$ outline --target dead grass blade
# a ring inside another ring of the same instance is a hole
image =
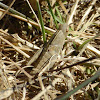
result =
[[[89,7],[88,8],[80,21],[78,25],[77,30],[79,30],[79,29],[82,25],[84,21],[87,17],[91,10],[93,6],[96,2],[98,0],[93,0]]]
[[[31,80],[32,76],[28,74],[25,70],[16,64],[16,63],[6,56],[4,54],[0,53],[0,54],[4,56],[11,62],[21,71],[29,78],[30,78]]]
[[[5,99],[11,95],[12,93],[13,95],[13,88],[9,88],[0,92],[0,100]]]
[[[28,58],[30,58],[30,56],[15,46],[10,42],[2,37],[1,35],[0,38],[2,40],[11,46],[16,50],[23,55]]]
[[[2,15],[1,17],[0,15],[0,20],[3,18],[12,6],[14,4],[15,0],[13,0],[8,8]]]

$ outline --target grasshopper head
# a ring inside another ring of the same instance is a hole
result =
[[[64,32],[65,38],[67,35],[68,27],[67,23],[63,23],[65,24],[61,24],[59,28],[61,31],[62,29],[63,34]]]

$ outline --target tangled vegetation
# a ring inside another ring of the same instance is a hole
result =
[[[0,100],[59,100],[100,100],[100,41],[100,0],[38,0],[1,0],[0,3]],[[48,63],[44,64],[43,68],[34,67],[41,61],[37,60],[40,56],[44,56],[44,58],[42,57],[42,63],[45,63],[45,56],[37,53],[43,50],[42,47],[47,48],[45,47],[50,47],[50,50],[44,51],[48,54],[51,50],[54,54],[48,59]],[[59,41],[56,45],[52,45],[48,46],[47,45],[57,30],[58,33],[61,29],[65,29],[66,36],[64,40],[63,36],[59,37]],[[64,48],[62,48],[59,53],[55,51],[62,41],[65,41],[63,45],[60,46]],[[32,59],[33,55],[35,55],[35,60]],[[30,64],[28,64],[31,60],[34,61]],[[61,28],[59,27],[63,25],[62,24],[66,25]],[[56,55],[56,59],[54,58]]]

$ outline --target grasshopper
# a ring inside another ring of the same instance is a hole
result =
[[[56,54],[59,54],[63,47],[65,40],[65,39],[67,35],[66,31],[67,27],[67,26],[68,25],[64,24],[62,25],[61,25],[60,29],[56,32],[55,32],[47,43],[43,45],[43,47],[34,54],[32,58],[31,58],[27,64],[28,66],[32,64],[33,63],[35,68],[37,69],[37,70],[33,72],[35,74],[40,72],[48,63],[51,57]],[[51,67],[52,67],[54,63],[53,63]]]

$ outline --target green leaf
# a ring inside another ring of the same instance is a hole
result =
[[[55,23],[57,30],[58,28],[57,21],[56,20],[51,7],[49,0],[47,0],[47,1],[49,8],[50,11]]]
[[[54,15],[56,20],[60,23],[63,24],[64,24],[64,22],[58,18],[58,17]],[[50,11],[46,10],[48,14],[52,15]]]
[[[44,43],[46,43],[46,39],[45,32],[44,23],[43,22],[42,15],[40,7],[39,2],[36,0],[37,4],[39,17],[42,30],[43,38]]]
[[[92,38],[87,40],[78,47],[78,50],[82,49],[85,45],[91,41],[99,36],[100,36],[100,33],[98,34]]]
[[[67,100],[71,95],[75,93],[80,89],[81,89],[85,86],[89,84],[91,82],[98,78],[100,75],[100,70],[98,70],[95,75],[94,75],[90,78],[88,79],[84,82],[78,86],[74,89],[63,95],[53,100]]]

